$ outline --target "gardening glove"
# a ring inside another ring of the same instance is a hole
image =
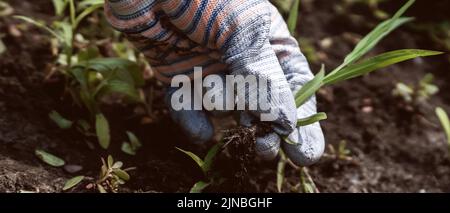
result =
[[[275,119],[270,122],[276,135],[267,136],[257,141],[257,149],[262,156],[272,157],[264,153],[277,149],[280,145],[280,141],[276,140],[278,135],[295,137],[300,131],[296,127],[297,111],[292,91],[294,85],[301,86],[304,82],[298,82],[299,77],[294,77],[304,75],[311,76],[309,69],[303,72],[296,70],[299,66],[287,58],[282,61],[278,58],[289,55],[293,58],[301,56],[295,54],[297,50],[283,39],[289,36],[289,32],[282,30],[281,40],[277,38],[275,33],[270,31],[278,27],[285,28],[285,24],[275,7],[265,0],[168,0],[164,1],[146,0],[107,0],[105,8],[105,14],[112,26],[116,29],[124,33],[147,58],[160,81],[169,83],[174,76],[185,74],[192,78],[194,74],[194,67],[203,67],[203,76],[215,73],[222,73],[247,76],[253,75],[263,81],[268,82],[270,93],[269,107],[276,113]],[[207,112],[187,110],[176,111],[171,109],[171,116],[192,138],[196,143],[203,143],[212,137],[213,131]],[[238,95],[238,100],[242,102],[248,107],[250,103],[258,102],[257,94],[247,91]],[[294,147],[292,152],[287,152],[292,159],[301,159],[305,149]],[[258,109],[243,113],[250,118],[259,118],[265,111]],[[175,92],[177,88],[169,88],[166,99]],[[311,138],[311,131],[303,131],[306,138]],[[276,49],[277,45],[287,47]],[[310,114],[300,110],[301,114]],[[295,141],[301,141],[300,135]],[[250,85],[248,89],[256,89]]]
[[[263,137],[257,138],[256,149],[260,156],[264,159],[270,160],[277,156],[281,145],[288,157],[296,164],[300,166],[307,166],[312,164],[319,160],[324,151],[325,143],[324,137],[319,122],[306,126],[298,127],[289,135],[288,139],[296,145],[283,142],[279,135],[274,133],[269,134]],[[270,42],[273,49],[277,55],[280,64],[284,72],[285,77],[289,83],[292,93],[296,94],[300,89],[304,85],[315,77],[310,70],[308,63],[305,57],[301,52],[298,43],[295,38],[291,36],[287,26],[275,7],[272,7],[272,23],[270,33]],[[297,109],[297,119],[307,118],[317,113],[316,106],[316,100],[314,96]],[[251,126],[254,120],[254,118],[244,111],[241,116],[241,124],[245,126]]]

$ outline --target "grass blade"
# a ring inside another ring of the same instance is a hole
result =
[[[333,84],[342,81],[357,77],[379,69],[384,68],[391,65],[408,60],[419,57],[431,56],[435,55],[442,54],[441,52],[413,49],[405,49],[403,50],[398,50],[385,53],[379,55],[356,64],[347,67],[334,74],[331,74],[325,77],[324,81],[323,81],[325,85]]]
[[[102,148],[106,149],[109,147],[110,143],[110,131],[109,124],[107,120],[103,114],[97,114],[96,117],[96,132],[99,143]]]
[[[209,172],[212,166],[214,159],[216,156],[218,152],[219,152],[223,145],[223,143],[217,143],[209,150],[205,158],[204,159],[204,163],[202,168],[205,173]]]
[[[436,114],[438,117],[445,132],[447,137],[447,141],[450,149],[450,121],[448,115],[442,108],[438,107],[437,109],[436,107]]]
[[[282,193],[282,187],[284,183],[285,177],[285,173],[286,159],[287,161],[285,154],[281,151],[280,150],[280,155],[281,157],[277,165],[277,181],[276,179],[277,184],[277,188],[278,192]]]
[[[321,70],[312,80],[307,83],[296,93],[295,98],[296,106],[299,107],[305,103],[310,97],[314,95],[319,88],[323,85],[323,80],[325,76],[325,68],[322,64],[322,68]]]
[[[300,3],[300,0],[295,0],[292,5],[292,7],[289,14],[288,21],[288,28],[291,34],[291,35],[295,35],[296,28],[298,19],[298,15]]]
[[[203,160],[198,157],[198,156],[191,152],[187,151],[184,150],[177,147],[175,148],[187,155],[196,162],[198,166],[202,169],[203,172],[204,170],[204,164],[205,164]]]
[[[64,39],[57,33],[55,31],[44,24],[38,22],[28,17],[24,16],[15,16],[13,17],[22,20],[38,27],[45,30],[53,36],[61,41],[64,41]]]
[[[385,21],[380,24],[361,40],[351,53],[345,58],[344,63],[331,72],[331,74],[335,74],[348,65],[353,63],[358,60],[368,52],[386,36],[394,30],[400,26],[414,19],[411,18],[400,18],[406,11],[410,7],[411,7],[415,0],[410,0],[390,19]]]
[[[68,180],[65,184],[63,188],[63,192],[64,191],[68,190],[74,187],[80,183],[85,177],[83,176],[79,176],[72,178]]]
[[[303,126],[307,126],[322,120],[326,120],[327,118],[327,114],[323,112],[321,112],[307,118],[301,119],[300,118],[297,122],[297,127]]]

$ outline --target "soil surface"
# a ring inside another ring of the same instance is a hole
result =
[[[98,148],[95,138],[87,138],[74,130],[60,130],[48,117],[48,113],[54,109],[69,118],[85,118],[86,112],[71,103],[69,98],[63,95],[63,85],[59,79],[45,80],[50,64],[54,61],[48,38],[43,32],[10,17],[0,17],[0,34],[8,50],[0,56],[0,192],[61,192],[65,181],[78,174],[96,178],[100,170],[101,162],[100,158],[112,154],[114,158],[124,162],[125,167],[137,167],[131,173],[131,180],[121,188],[121,192],[188,192],[194,183],[204,178],[201,170],[185,155],[174,148],[178,147],[205,156],[210,145],[203,147],[193,146],[170,119],[162,102],[162,86],[153,82],[146,83],[145,91],[154,93],[152,104],[153,116],[140,113],[142,106],[114,104],[104,106],[103,110],[110,121],[112,130],[112,146],[107,152]],[[450,192],[450,155],[444,134],[434,113],[434,107],[440,106],[450,113],[449,55],[445,55],[406,62],[366,76],[322,89],[318,94],[318,108],[330,117],[322,123],[328,147],[321,161],[308,169],[320,192]],[[314,48],[318,59],[311,62],[312,70],[318,70],[322,61],[329,69],[337,66],[360,38],[379,22],[365,5],[347,8],[348,12],[340,14],[327,0],[305,1],[302,4],[298,29],[302,48],[308,45]],[[206,191],[257,192],[276,192],[276,161],[264,162],[247,155],[235,160],[232,149],[220,155],[216,168],[226,180],[222,185],[209,187]],[[378,53],[384,51],[405,48],[429,49],[447,51],[444,47],[432,42],[427,32],[415,29],[416,24],[449,20],[447,9],[450,5],[422,6],[427,1],[419,1],[407,15],[415,16],[417,20],[395,32],[382,42],[373,52]],[[440,89],[439,93],[424,103],[410,105],[391,94],[397,82],[416,83],[427,73],[436,75],[435,83]],[[8,1],[15,9],[15,13],[50,20],[52,11],[45,0],[32,1]],[[36,148],[43,149],[64,159],[67,164],[81,166],[82,170],[74,174],[63,168],[53,168],[40,161],[34,154]],[[134,132],[144,145],[135,156],[129,156],[120,151],[120,144],[127,139],[126,130]],[[300,176],[296,170],[287,167],[284,191],[289,192],[299,181]],[[337,148],[344,140],[350,153],[344,158],[336,158],[331,147]],[[389,1],[379,6],[391,13],[401,5],[395,1]],[[217,131],[219,138],[229,126],[221,126]],[[90,192],[81,186],[71,192]],[[239,150],[243,144],[233,145],[233,151]],[[235,164],[226,162],[240,162]]]

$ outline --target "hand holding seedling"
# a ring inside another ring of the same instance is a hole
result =
[[[265,159],[274,159],[282,145],[288,157],[295,163],[302,166],[312,164],[320,158],[324,149],[324,137],[318,121],[327,118],[324,113],[316,114],[315,92],[323,86],[350,79],[396,63],[417,57],[439,54],[438,52],[418,50],[399,50],[385,53],[370,59],[359,60],[386,35],[401,25],[411,20],[400,16],[415,2],[411,0],[390,19],[382,23],[366,36],[345,59],[343,63],[326,76],[323,68],[314,78],[305,59],[299,48],[297,41],[291,36],[289,29],[294,32],[298,8],[293,8],[288,27],[275,7],[267,1],[245,1],[241,0],[208,2],[203,0],[158,2],[152,1],[107,1],[105,12],[112,26],[125,33],[128,37],[147,57],[158,79],[168,83],[174,76],[185,74],[191,77],[195,75],[194,67],[202,67],[204,75],[216,73],[247,76],[252,75],[269,83],[272,96],[269,104],[278,114],[271,124],[273,132],[256,139],[256,152]],[[221,113],[190,110],[182,110],[178,111],[171,109],[171,116],[182,128],[195,143],[200,144],[210,140],[214,131],[208,116]],[[258,109],[241,112],[240,123],[245,126],[252,125],[263,112]],[[256,96],[250,94],[246,88],[237,88],[244,90],[246,104],[259,101]],[[168,102],[177,88],[168,87],[166,101]],[[211,93],[225,93],[226,89],[222,88]],[[194,85],[192,93],[196,93]]]
[[[298,145],[285,146],[288,154],[298,165],[309,165],[316,161],[322,154],[324,147],[324,138],[319,123],[297,128],[297,119],[311,116],[316,113],[315,99],[311,98],[300,108],[296,108],[293,92],[297,92],[301,87],[313,78],[307,62],[300,50],[296,39],[291,36],[287,26],[277,9],[269,1],[243,0],[224,1],[185,0],[181,1],[107,1],[106,15],[113,27],[126,34],[131,41],[145,54],[155,70],[158,79],[167,83],[175,76],[180,74],[193,75],[194,67],[202,67],[204,75],[215,73],[247,76],[251,75],[270,83],[269,92],[273,95],[268,103],[271,110],[276,111],[276,119],[270,122],[273,132],[258,138],[256,145],[257,153],[265,159],[273,159],[278,153],[281,143],[280,136],[287,136]],[[172,117],[195,143],[200,144],[211,139],[214,131],[209,116],[218,113],[199,110],[184,110],[176,111],[170,107]],[[241,124],[250,125],[259,120],[262,110],[246,110],[241,116]],[[246,104],[257,102],[258,97],[252,96],[248,90],[242,95],[246,97]],[[166,102],[170,101],[173,93],[179,88],[168,87]],[[212,91],[225,93],[223,87],[221,91]]]

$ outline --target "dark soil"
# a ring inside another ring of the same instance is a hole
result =
[[[190,144],[178,128],[170,119],[162,102],[162,87],[152,81],[147,84],[145,91],[154,93],[152,117],[140,112],[140,105],[125,106],[117,104],[104,106],[104,111],[112,126],[112,147],[106,152],[97,147],[95,138],[86,138],[74,130],[60,130],[48,118],[48,113],[54,109],[69,118],[86,118],[86,112],[71,103],[70,99],[63,95],[63,85],[59,79],[45,80],[49,65],[54,61],[46,35],[33,27],[21,24],[11,17],[0,17],[0,34],[4,34],[3,41],[9,50],[0,57],[0,192],[61,192],[66,180],[76,175],[97,177],[101,164],[100,158],[112,154],[114,158],[123,161],[126,167],[137,167],[131,173],[132,179],[120,190],[124,192],[187,192],[193,184],[203,178],[202,171],[186,156],[174,148],[179,147],[204,156],[208,147],[197,147]],[[320,162],[308,169],[321,192],[450,192],[450,157],[443,133],[434,112],[434,107],[440,106],[450,112],[450,82],[448,54],[404,63],[373,74],[323,89],[318,93],[318,106],[320,111],[327,112],[329,119],[322,123],[328,145],[336,148],[343,139],[351,153],[348,159],[341,160],[334,157],[330,148]],[[320,60],[311,64],[314,71],[318,70],[322,61],[330,68],[335,67],[351,49],[356,39],[367,33],[378,22],[364,6],[347,8],[352,13],[362,15],[362,21],[357,18],[337,13],[327,0],[303,1],[298,34],[311,41]],[[225,151],[220,155],[215,169],[228,179],[222,185],[210,187],[207,191],[258,192],[276,192],[276,162],[262,162],[252,156],[252,134],[238,132],[242,140],[238,143],[229,143]],[[425,103],[414,106],[410,106],[391,94],[396,82],[416,83],[427,73],[432,73],[437,77],[435,82],[442,91]],[[388,36],[374,52],[405,48],[430,49],[448,51],[430,41],[427,33],[415,29],[413,23]],[[10,1],[18,13],[48,20],[52,10],[48,8],[48,1],[40,0],[31,3],[26,1]],[[84,168],[75,174],[69,173],[62,168],[53,168],[41,162],[33,153],[36,148],[42,149],[61,157],[70,165],[79,165]],[[409,15],[418,17],[415,23],[448,20],[446,5],[430,10],[421,10],[424,1],[419,1]],[[126,140],[126,130],[134,132],[145,145],[134,158],[120,152],[120,143]],[[286,169],[286,193],[299,182],[299,173],[293,169]],[[391,12],[400,6],[390,1],[381,7]],[[325,47],[319,44],[326,38],[332,39],[332,45]],[[218,128],[221,135],[227,127]],[[428,18],[431,12],[438,15]],[[78,188],[74,192],[87,191]],[[88,144],[94,144],[94,150]]]

